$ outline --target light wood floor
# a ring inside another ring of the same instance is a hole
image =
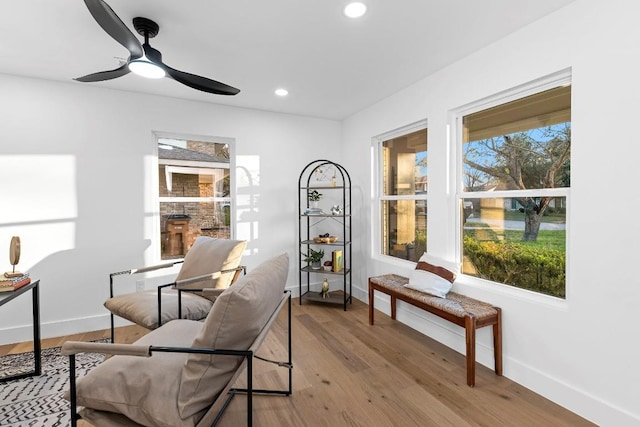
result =
[[[466,386],[465,357],[377,311],[375,326],[368,326],[367,305],[356,300],[345,313],[340,307],[304,303],[301,307],[295,298],[293,306],[293,395],[289,397],[277,396],[254,396],[254,426],[457,426],[590,426],[594,425],[550,401],[503,377],[498,377],[488,368],[478,365],[475,389]],[[270,359],[286,360],[286,308],[262,346],[259,355]],[[255,365],[254,387],[269,388],[286,388],[286,370],[257,360]],[[221,421],[221,426],[242,426],[246,421],[245,396],[237,395]],[[67,340],[93,340],[108,336],[107,330],[59,338],[43,340],[43,346],[57,346]],[[132,342],[145,332],[141,328],[129,327],[119,329],[116,340],[120,342]],[[30,350],[28,344],[0,346],[0,355]]]

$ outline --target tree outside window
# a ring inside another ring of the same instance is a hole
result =
[[[461,196],[463,273],[556,297],[565,298],[566,244],[566,214],[568,190],[570,186],[571,134],[571,85],[563,85],[513,101],[463,116],[462,160],[463,190]]]

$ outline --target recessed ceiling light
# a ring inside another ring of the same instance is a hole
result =
[[[283,97],[288,95],[288,91],[287,90],[283,88],[280,88],[275,90],[275,94],[279,96]]]
[[[358,2],[352,2],[345,7],[344,12],[347,17],[354,18],[358,18],[364,15],[366,11],[366,6],[364,3]]]

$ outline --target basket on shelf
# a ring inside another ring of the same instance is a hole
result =
[[[338,237],[334,236],[325,237],[321,237],[317,236],[319,237],[314,237],[313,239],[315,243],[333,243],[337,241],[338,239]]]

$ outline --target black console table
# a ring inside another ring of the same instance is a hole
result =
[[[14,291],[0,293],[0,307],[6,304],[31,290],[32,296],[33,330],[33,343],[34,365],[34,370],[30,372],[22,373],[16,375],[0,377],[0,383],[12,380],[33,376],[41,375],[41,351],[40,328],[39,295],[39,280],[36,280]]]

